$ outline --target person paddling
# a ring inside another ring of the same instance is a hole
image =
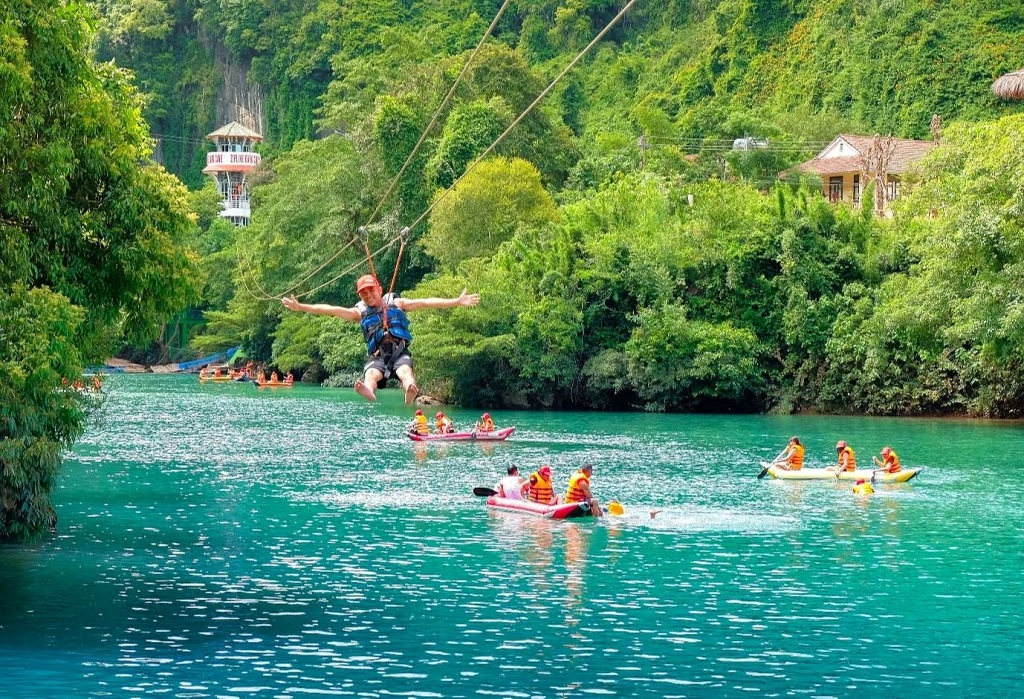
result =
[[[483,432],[491,432],[495,430],[495,425],[489,413],[484,413],[481,418],[481,420],[476,423],[476,430]]]
[[[282,303],[288,310],[318,314],[331,315],[360,324],[367,344],[368,360],[365,365],[363,379],[355,381],[354,388],[358,394],[371,401],[375,401],[378,383],[395,375],[401,381],[405,395],[405,404],[410,405],[419,393],[413,370],[413,361],[408,349],[412,339],[407,312],[423,309],[435,309],[477,305],[480,299],[479,294],[467,294],[465,288],[458,297],[450,298],[403,299],[392,293],[384,294],[376,277],[368,274],[360,277],[356,283],[356,291],[361,300],[356,306],[348,308],[324,304],[302,304],[292,297],[282,298]]]
[[[872,457],[874,464],[879,468],[877,469],[887,473],[897,473],[901,471],[901,466],[899,457],[888,445],[881,450],[882,461],[874,456]]]
[[[856,471],[856,464],[854,451],[843,439],[836,443],[837,457],[838,455],[837,464],[833,468],[837,469],[837,474],[846,471]]]
[[[779,458],[772,464],[777,468],[784,470],[798,471],[802,469],[804,458],[805,449],[798,437],[794,436],[790,440],[787,448]]]
[[[507,468],[507,476],[501,479],[496,487],[497,495],[501,497],[510,499],[523,500],[523,494],[524,486],[527,481],[519,475],[518,467],[513,464]]]

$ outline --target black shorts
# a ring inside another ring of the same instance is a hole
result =
[[[402,366],[406,366],[413,367],[413,360],[406,347],[402,347],[397,353],[387,354],[382,353],[378,355],[370,356],[364,367],[364,373],[371,368],[381,372],[385,380],[394,375],[396,369]]]

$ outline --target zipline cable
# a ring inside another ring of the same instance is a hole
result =
[[[456,90],[486,41],[492,34],[502,16],[512,0],[505,0],[478,44],[465,63],[459,75],[438,107],[429,123],[422,132],[420,138],[391,182],[364,226],[372,223],[387,199],[391,195],[402,176],[406,171],[420,148],[433,128],[441,114],[454,96]]]
[[[476,166],[494,150],[497,146],[550,92],[555,86],[615,25],[638,0],[630,0],[620,11],[604,28],[563,70],[548,86],[509,126],[489,147],[468,166],[461,176],[437,197],[415,221],[406,228],[413,230],[431,211],[436,205],[450,194],[454,189]]]
[[[510,132],[529,115],[534,108],[549,94],[560,81],[626,14],[639,0],[630,0],[623,7],[594,38],[551,82],[525,110],[497,137],[493,143],[470,164],[460,176],[433,201],[413,223],[403,229],[403,235],[412,230],[427,217],[434,207],[447,197],[462,180],[499,145]],[[307,296],[347,275],[359,266],[361,262],[351,266],[323,283],[300,295]],[[310,275],[292,285],[289,290],[293,290],[310,279],[315,273],[320,271],[340,255],[340,251],[332,256]],[[395,243],[397,239],[389,242],[366,258],[372,269],[372,256],[386,250]],[[411,162],[415,149],[419,147],[425,138],[424,134],[404,165],[403,170]],[[511,0],[506,0],[499,12],[499,17]],[[497,21],[497,16],[488,31],[488,35]],[[459,77],[460,81],[466,70],[465,66],[463,72]],[[397,276],[397,263],[393,277]],[[368,251],[368,242],[363,244]],[[435,120],[427,127],[432,128]],[[455,93],[453,87],[449,95]],[[380,204],[374,214],[379,211]]]
[[[372,223],[410,165],[446,107],[455,95],[456,90],[488,38],[490,37],[512,0],[505,0],[477,45],[466,61],[462,69],[446,95],[435,111],[430,121],[421,134],[418,141],[407,157],[399,171],[392,179],[367,221],[360,229],[360,234],[364,239],[364,246],[369,254],[368,245],[365,240],[366,235],[365,228]],[[283,297],[307,282],[341,255],[347,246],[330,257],[320,266],[308,275],[294,284],[282,293]],[[376,273],[373,267],[372,259],[367,257],[372,274],[376,277]],[[393,284],[398,272],[397,263],[393,276]],[[312,291],[296,295],[296,297],[309,295]],[[334,277],[331,282],[340,277]],[[322,288],[323,284],[315,288]]]
[[[403,229],[404,234],[413,230],[431,211],[442,200],[468,175],[470,171],[492,152],[503,139],[548,95],[555,86],[618,22],[638,0],[630,0],[619,12],[602,30],[554,79],[538,96],[496,139],[490,146],[467,167],[463,174],[438,196],[413,223]],[[352,270],[348,270],[337,275],[308,293],[334,282]],[[397,262],[395,273],[397,276]]]
[[[354,237],[328,260],[315,269],[303,279],[289,287],[278,295],[272,295],[260,286],[256,280],[257,276],[251,265],[249,265],[249,269],[253,283],[266,297],[262,297],[253,296],[257,300],[264,301],[279,300],[284,296],[290,293],[314,276],[326,267],[356,242],[357,238]],[[237,257],[241,258],[241,253],[239,252]]]
[[[361,259],[344,269],[338,274],[319,285],[302,294],[302,296],[307,296],[331,284],[359,268],[366,261]],[[371,257],[382,253],[392,247],[399,239],[398,235],[371,253]]]

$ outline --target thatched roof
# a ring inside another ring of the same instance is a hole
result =
[[[1005,99],[1009,99],[1024,100],[1024,69],[1020,69],[1006,74],[997,79],[992,86],[992,90],[994,94]]]

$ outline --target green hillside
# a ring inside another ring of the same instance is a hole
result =
[[[235,232],[216,220],[216,202],[200,195],[209,227],[197,241],[207,272],[205,349],[243,341],[249,354],[282,368],[350,382],[361,370],[363,348],[356,327],[283,311],[274,297],[297,292],[307,301],[352,305],[352,280],[367,267],[354,232],[367,223],[377,271],[411,296],[451,296],[467,285],[484,296],[480,308],[418,314],[415,319],[417,372],[430,392],[465,404],[663,410],[804,410],[893,414],[961,413],[1014,416],[1024,408],[1022,321],[1017,314],[1021,244],[1021,105],[992,95],[993,79],[1024,64],[1024,9],[994,0],[855,3],[844,0],[638,2],[534,108],[534,100],[617,14],[623,3],[600,0],[522,0],[508,5],[483,48],[466,64],[502,4],[496,1],[279,2],[104,0],[96,55],[132,69],[149,99],[145,112],[168,167],[194,188],[202,187],[203,135],[213,129],[223,77],[241,70],[260,89],[265,120],[264,168],[255,176],[253,225]],[[825,203],[815,189],[779,181],[779,172],[811,156],[840,131],[929,139],[934,115],[941,117],[942,144],[908,180],[891,220]],[[766,139],[768,147],[745,153],[730,149],[739,136]],[[399,261],[399,230],[413,226]],[[442,103],[436,124],[416,146]]]
[[[998,0],[906,1],[865,4],[847,0],[659,2],[642,1],[573,74],[563,98],[562,116],[575,133],[613,132],[683,138],[741,136],[752,130],[795,139],[819,139],[837,126],[910,138],[926,137],[933,113],[947,121],[990,118],[1009,111],[988,89],[995,76],[1024,65],[1024,7]],[[268,149],[280,153],[300,139],[314,137],[319,127],[348,129],[358,123],[391,81],[406,69],[472,49],[501,5],[497,0],[400,2],[395,0],[260,3],[219,0],[101,0],[96,5],[102,16],[97,55],[133,70],[150,101],[145,114],[163,142],[166,166],[197,187],[205,134],[214,129],[214,101],[224,61],[251,68],[249,75],[265,92]],[[568,62],[613,17],[622,3],[593,0],[560,1],[534,0],[511,3],[493,36],[514,49],[539,74],[548,78]]]

